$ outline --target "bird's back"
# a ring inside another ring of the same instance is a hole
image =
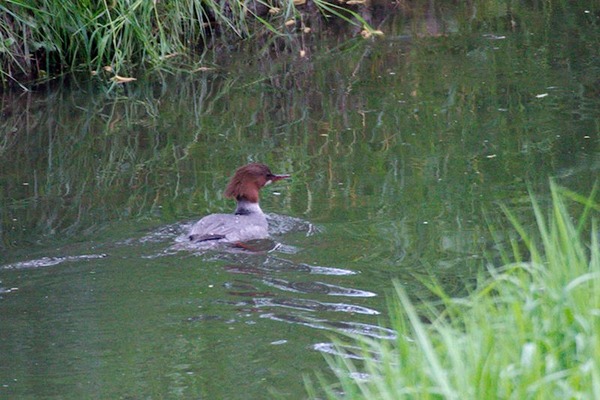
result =
[[[268,238],[268,224],[264,214],[253,213],[246,215],[222,214],[214,214],[206,216],[193,225],[189,234],[189,239],[194,242],[212,240],[217,240],[229,242],[246,241],[256,239]]]

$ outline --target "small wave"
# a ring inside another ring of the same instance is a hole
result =
[[[297,263],[284,259],[276,257],[270,257],[263,263],[263,268],[270,271],[279,272],[291,271],[294,272],[306,272],[310,274],[327,275],[334,275],[338,276],[343,275],[356,275],[355,271],[345,269],[319,266],[314,266],[303,263]]]
[[[351,313],[371,315],[379,315],[380,312],[366,307],[342,303],[333,303],[321,302],[313,300],[287,298],[257,298],[253,300],[256,307],[280,307],[308,311],[327,311]]]
[[[317,266],[308,266],[311,274],[328,275],[353,275],[357,274],[357,272],[349,270],[337,268]]]
[[[322,231],[321,228],[307,221],[294,217],[270,213],[267,216],[267,220],[269,224],[269,232],[274,235],[282,235],[297,232],[304,232],[307,236],[311,236]]]
[[[18,289],[17,287],[9,288],[0,287],[0,295],[9,293],[13,292],[18,291]]]
[[[335,331],[343,332],[347,334],[365,336],[381,339],[385,339],[392,340],[396,338],[398,334],[394,330],[378,326],[363,323],[339,321],[329,321],[325,319],[321,319],[305,316],[281,314],[267,313],[260,316],[262,318],[266,318],[271,320],[301,325],[317,329],[321,329]]]
[[[284,291],[289,291],[299,293],[303,293],[324,294],[334,296],[361,297],[373,297],[378,295],[372,292],[329,284],[321,282],[292,282],[281,279],[271,278],[266,278],[262,281],[268,285]]]
[[[47,267],[57,265],[66,262],[73,262],[91,260],[99,259],[107,257],[107,254],[90,254],[88,255],[67,256],[61,257],[43,257],[38,259],[19,262],[5,265],[0,267],[0,269],[10,270],[13,269],[29,269],[34,268]]]
[[[139,243],[154,243],[167,241],[172,239],[181,235],[189,230],[192,224],[191,223],[183,224],[178,223],[161,227],[153,231],[139,239]]]
[[[337,345],[333,343],[317,343],[311,346],[312,349],[320,352],[345,358],[349,359],[364,360],[365,358],[363,355],[364,351],[361,347],[357,346],[345,345]]]
[[[187,238],[185,234],[191,227],[193,223],[178,223],[162,226],[153,230],[140,238],[130,238],[115,242],[118,245],[130,245],[133,243],[139,243],[143,244],[150,243],[160,243],[175,240],[175,242],[179,242]]]

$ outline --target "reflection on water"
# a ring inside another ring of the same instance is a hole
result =
[[[277,288],[284,291],[313,294],[324,294],[332,296],[363,297],[372,297],[377,295],[371,292],[358,289],[344,287],[336,285],[320,282],[304,281],[294,282],[290,282],[283,279],[271,278],[266,278],[262,281],[270,286]]]
[[[201,385],[203,373],[197,367],[206,364],[206,368],[225,367],[231,362],[221,355],[208,356],[204,347],[233,340],[224,350],[236,359],[243,358],[245,351],[233,332],[243,332],[243,336],[250,336],[263,355],[272,354],[273,350],[264,346],[281,346],[286,355],[280,359],[297,359],[298,364],[307,361],[306,349],[311,349],[315,357],[328,348],[322,344],[324,337],[317,334],[307,334],[304,330],[367,336],[384,339],[395,339],[395,332],[377,325],[381,303],[372,301],[378,293],[360,288],[355,278],[361,276],[360,270],[316,265],[297,261],[307,254],[307,248],[298,247],[294,260],[285,258],[291,253],[278,251],[278,245],[259,251],[226,248],[173,248],[173,244],[186,229],[186,224],[173,224],[154,229],[141,237],[94,245],[105,249],[103,253],[43,257],[2,265],[0,271],[47,271],[52,275],[55,268],[64,268],[57,278],[70,276],[73,294],[61,301],[62,290],[53,288],[59,282],[43,284],[36,288],[23,281],[20,290],[1,288],[0,299],[22,292],[29,297],[50,297],[59,306],[45,311],[50,314],[68,312],[92,327],[102,323],[103,318],[110,318],[116,326],[106,325],[94,334],[96,343],[84,351],[66,335],[59,341],[74,351],[96,353],[106,346],[115,346],[114,355],[106,354],[99,356],[106,363],[119,363],[114,358],[122,344],[131,340],[127,331],[152,332],[166,324],[184,332],[190,350],[180,353],[175,342],[157,342],[179,355],[175,359],[160,361],[170,369],[169,376],[181,383],[172,382],[171,386]],[[115,317],[112,311],[131,307],[133,311]],[[241,366],[238,376],[256,363],[247,359],[247,366]],[[85,361],[80,368],[85,371],[98,369]],[[106,309],[107,317],[98,316],[99,308]],[[79,375],[66,367],[65,373],[72,377]],[[70,354],[71,350],[62,355],[54,355],[57,361]],[[303,237],[310,240],[313,236],[303,232]],[[87,331],[88,327],[80,327],[75,332]],[[124,273],[125,280],[114,280]],[[48,323],[58,323],[51,316]],[[248,329],[257,330],[257,334],[251,334]],[[296,326],[291,332],[286,326]],[[130,279],[132,273],[139,279]]]
[[[18,288],[5,288],[0,286],[0,295],[5,294],[7,294],[18,290]],[[1,284],[1,280],[0,282]]]
[[[66,256],[48,257],[44,257],[37,259],[23,261],[4,265],[0,265],[0,269],[4,269],[8,270],[15,269],[21,269],[40,268],[53,266],[67,262],[84,262],[87,260],[93,260],[107,257],[107,254],[85,254],[83,255]]]
[[[176,229],[172,227],[160,229],[154,237],[164,237],[164,231],[172,232],[178,244],[160,255],[180,256],[178,251],[186,251],[199,256],[205,256],[210,252],[209,257],[229,263],[222,268],[226,272],[237,275],[245,275],[254,280],[245,282],[237,280],[225,282],[223,286],[228,294],[239,299],[231,302],[221,302],[240,310],[261,312],[260,317],[280,322],[293,323],[313,328],[391,339],[395,337],[393,331],[371,324],[327,319],[316,315],[325,315],[329,312],[339,312],[348,314],[379,315],[379,311],[364,306],[347,303],[333,303],[314,299],[283,297],[283,292],[290,292],[303,295],[357,298],[365,298],[377,296],[374,292],[316,280],[316,276],[354,276],[358,271],[332,267],[318,266],[290,261],[276,255],[280,246],[286,246],[271,240],[254,240],[249,242],[232,244],[226,243],[190,243],[180,232],[186,232],[186,225]],[[275,214],[271,214],[269,220],[272,228],[270,232],[279,236],[295,232],[303,232],[307,237],[319,232],[313,225],[300,219]],[[264,312],[263,309],[281,309],[279,308],[295,310],[290,314]],[[195,322],[219,318],[216,316],[195,316],[187,319]],[[292,276],[294,280],[284,279],[281,275]],[[265,286],[279,291],[264,291]],[[145,236],[141,241],[146,242],[149,236]],[[297,311],[307,312],[299,315]]]
[[[345,269],[319,266],[296,263],[277,257],[273,255],[273,256],[267,258],[260,266],[236,265],[229,265],[225,267],[226,270],[232,273],[255,275],[264,275],[270,272],[301,272],[320,275],[353,275],[357,273],[354,271]],[[278,242],[278,246],[274,246],[274,250],[279,251],[282,247]]]
[[[317,343],[313,345],[313,349],[328,354],[339,356],[345,358],[360,360],[364,360],[364,349],[357,346],[347,345],[336,345],[332,343]],[[371,356],[375,359],[375,355],[371,354]]]
[[[316,315],[325,315],[329,312],[338,312],[350,314],[379,315],[379,311],[364,306],[347,303],[335,303],[308,298],[283,297],[283,292],[291,292],[304,295],[319,296],[330,296],[354,298],[365,298],[377,296],[374,292],[316,280],[317,275],[323,278],[327,276],[354,276],[358,271],[332,267],[318,266],[290,261],[276,255],[280,247],[285,245],[269,240],[256,240],[241,244],[199,245],[195,243],[189,244],[179,232],[186,231],[186,226],[176,229],[169,227],[167,231],[176,235],[177,246],[162,255],[180,256],[176,251],[188,251],[195,255],[204,256],[211,250],[210,258],[229,262],[222,267],[224,271],[236,275],[245,275],[253,280],[249,281],[236,280],[225,282],[222,286],[227,290],[227,294],[239,298],[231,302],[222,302],[238,309],[261,311],[260,317],[275,321],[293,323],[317,329],[324,329],[355,334],[362,334],[382,338],[393,338],[393,332],[375,325],[327,319]],[[303,232],[307,237],[319,232],[313,225],[300,219],[275,214],[271,214],[269,219],[272,234],[281,236],[293,232]],[[264,312],[263,309],[282,309],[295,310],[289,314]],[[193,321],[205,321],[207,316],[198,316],[187,319]],[[165,229],[160,229],[156,236],[164,237]],[[279,291],[264,291],[265,286]],[[286,280],[280,275],[291,277],[295,280]],[[296,314],[297,310],[311,314]],[[147,235],[141,241],[147,241]]]
[[[260,316],[267,319],[306,326],[317,329],[321,329],[335,331],[340,331],[347,334],[367,336],[380,339],[395,339],[397,335],[395,331],[372,324],[367,324],[354,322],[338,321],[334,321],[302,315],[284,314],[267,313]]]
[[[240,298],[246,297],[252,299],[246,302],[235,301],[231,303],[233,307],[249,306],[257,309],[283,308],[314,313],[340,312],[349,314],[380,315],[379,311],[364,306],[347,303],[336,303],[304,298],[282,297],[283,292],[291,292],[306,295],[319,295],[354,298],[365,298],[377,296],[374,292],[316,280],[319,275],[322,279],[327,276],[339,277],[356,275],[359,271],[294,262],[277,256],[278,249],[284,245],[270,239],[253,241],[238,245],[226,244],[202,246],[182,239],[182,233],[188,230],[190,224],[174,224],[161,227],[137,239],[132,238],[116,242],[117,247],[129,248],[149,244],[163,244],[175,241],[176,245],[142,257],[148,259],[159,259],[165,257],[181,257],[181,251],[207,259],[229,262],[221,268],[228,273],[250,276],[254,281],[244,282],[238,280],[223,283],[228,295]],[[291,322],[319,329],[337,330],[347,333],[375,335],[382,338],[387,336],[372,333],[380,329],[375,326],[357,323],[333,321],[308,315],[263,313],[260,318],[268,318],[275,321]],[[0,269],[7,270],[33,269],[56,266],[65,263],[77,263],[107,258],[108,253],[45,257],[2,265]],[[275,233],[279,235],[296,231],[304,231],[307,237],[319,232],[313,225],[300,219],[272,214],[271,219],[276,221]],[[219,320],[222,316],[196,316],[187,318],[190,321]],[[280,292],[263,291],[261,287],[275,288]],[[285,274],[295,280],[289,280],[279,277]],[[12,291],[7,289],[3,293]]]
[[[290,298],[278,298],[272,297],[270,298],[262,298],[254,299],[254,305],[258,307],[277,307],[288,308],[307,311],[328,311],[352,313],[371,315],[378,315],[380,312],[366,307],[342,303],[330,303],[313,300]]]
[[[260,55],[276,50],[280,58],[238,54],[213,72],[180,73],[152,83],[141,79],[130,85],[109,88],[102,80],[60,82],[65,86],[0,96],[0,359],[11,363],[0,363],[0,398],[216,398],[264,398],[272,387],[284,398],[296,399],[303,389],[302,375],[327,368],[320,354],[340,351],[327,342],[334,331],[392,339],[395,333],[377,325],[387,319],[385,299],[396,279],[415,300],[432,297],[425,284],[433,279],[451,296],[460,296],[498,255],[500,246],[515,243],[499,205],[507,205],[527,228],[532,224],[528,193],[532,190],[544,205],[549,177],[577,192],[587,195],[600,170],[597,45],[597,23],[576,1],[550,10],[538,2],[513,2],[510,11],[503,2],[449,2],[432,2],[404,11],[396,16],[384,15],[375,7],[369,17],[387,34],[382,38],[342,40],[337,36],[261,48]],[[234,168],[256,160],[294,173],[289,186],[262,190],[273,238],[238,247],[200,248],[180,239],[199,216],[232,209],[221,193]],[[308,57],[298,59],[298,46],[306,44]]]

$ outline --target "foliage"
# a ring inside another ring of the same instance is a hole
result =
[[[237,47],[231,45],[244,40],[258,43],[300,39],[306,42],[315,32],[339,25],[330,31],[337,35],[350,32],[355,36],[359,33],[366,38],[384,34],[395,37],[394,29],[383,32],[378,29],[390,15],[399,15],[403,18],[413,18],[424,15],[428,18],[450,6],[446,3],[421,0],[390,2],[379,0],[349,0],[340,2],[328,0],[251,0],[247,1],[185,0],[148,1],[142,0],[63,1],[55,0],[6,0],[0,4],[0,88],[19,85],[25,90],[24,82],[41,81],[78,69],[97,72],[108,66],[117,74],[127,74],[140,67],[166,68],[170,70],[183,65],[188,69],[197,69],[199,61],[203,61],[208,49],[218,49],[227,52]],[[531,19],[544,21],[546,29],[542,37],[554,35],[554,27],[557,23],[569,25],[577,37],[577,27],[582,23],[598,24],[598,8],[596,2],[590,0],[571,4],[562,0],[519,4],[505,0],[479,0],[475,2],[459,2],[462,11],[458,13],[459,29],[465,32],[487,27],[493,30],[499,27],[510,30],[527,29]],[[561,50],[548,48],[549,53]]]
[[[222,45],[235,40],[257,37],[269,33],[278,36],[287,34],[300,14],[295,2],[280,0],[272,2],[257,0],[248,2],[238,1],[193,0],[173,1],[148,1],[144,0],[102,1],[7,0],[0,4],[0,81],[3,85],[15,83],[21,77],[36,78],[40,79],[71,71],[80,67],[97,72],[106,67],[122,73],[136,66],[161,66],[168,60],[177,59],[179,63],[189,63],[189,58],[202,53],[207,48],[215,45],[215,36]],[[367,25],[360,15],[349,9],[320,0],[314,2],[317,10],[328,15],[341,18],[351,24]]]
[[[339,380],[339,385],[325,387],[328,398],[371,399],[445,398],[450,399],[515,398],[600,398],[600,296],[600,239],[596,218],[589,217],[600,210],[599,204],[595,199],[597,186],[589,198],[583,198],[552,184],[552,205],[547,217],[538,201],[531,200],[539,231],[530,233],[507,209],[507,214],[526,245],[527,253],[518,250],[519,246],[514,241],[512,255],[504,254],[516,261],[497,268],[489,266],[489,278],[481,278],[478,289],[465,298],[451,298],[432,285],[432,290],[439,296],[443,308],[430,302],[418,307],[409,299],[401,285],[396,285],[398,299],[394,304],[394,326],[398,333],[397,341],[390,342],[356,338],[364,350],[361,365],[344,353],[344,346],[340,345],[339,350],[342,355],[329,361]],[[574,222],[568,210],[567,197],[583,202],[584,208],[580,220]]]

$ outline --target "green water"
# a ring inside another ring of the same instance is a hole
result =
[[[502,6],[475,11],[452,6],[435,15],[385,19],[380,27],[388,36],[377,40],[324,38],[253,47],[216,60],[216,70],[166,74],[115,87],[101,77],[69,79],[32,92],[0,96],[0,398],[217,399],[305,398],[303,378],[329,373],[323,354],[337,329],[385,338],[386,298],[396,278],[415,299],[431,296],[421,283],[434,276],[451,295],[462,295],[488,263],[497,261],[498,247],[512,235],[499,204],[507,205],[528,224],[530,220],[529,191],[545,202],[550,178],[584,195],[590,192],[600,170],[600,80],[598,11],[575,6],[550,10],[538,5],[515,10],[513,24]],[[275,250],[258,253],[175,251],[172,246],[190,223],[204,214],[233,210],[221,193],[235,168],[250,161],[266,162],[274,172],[291,173],[294,179],[271,186],[262,192],[261,208],[274,215]],[[267,57],[276,47],[278,58]],[[489,232],[494,226],[497,243]]]

